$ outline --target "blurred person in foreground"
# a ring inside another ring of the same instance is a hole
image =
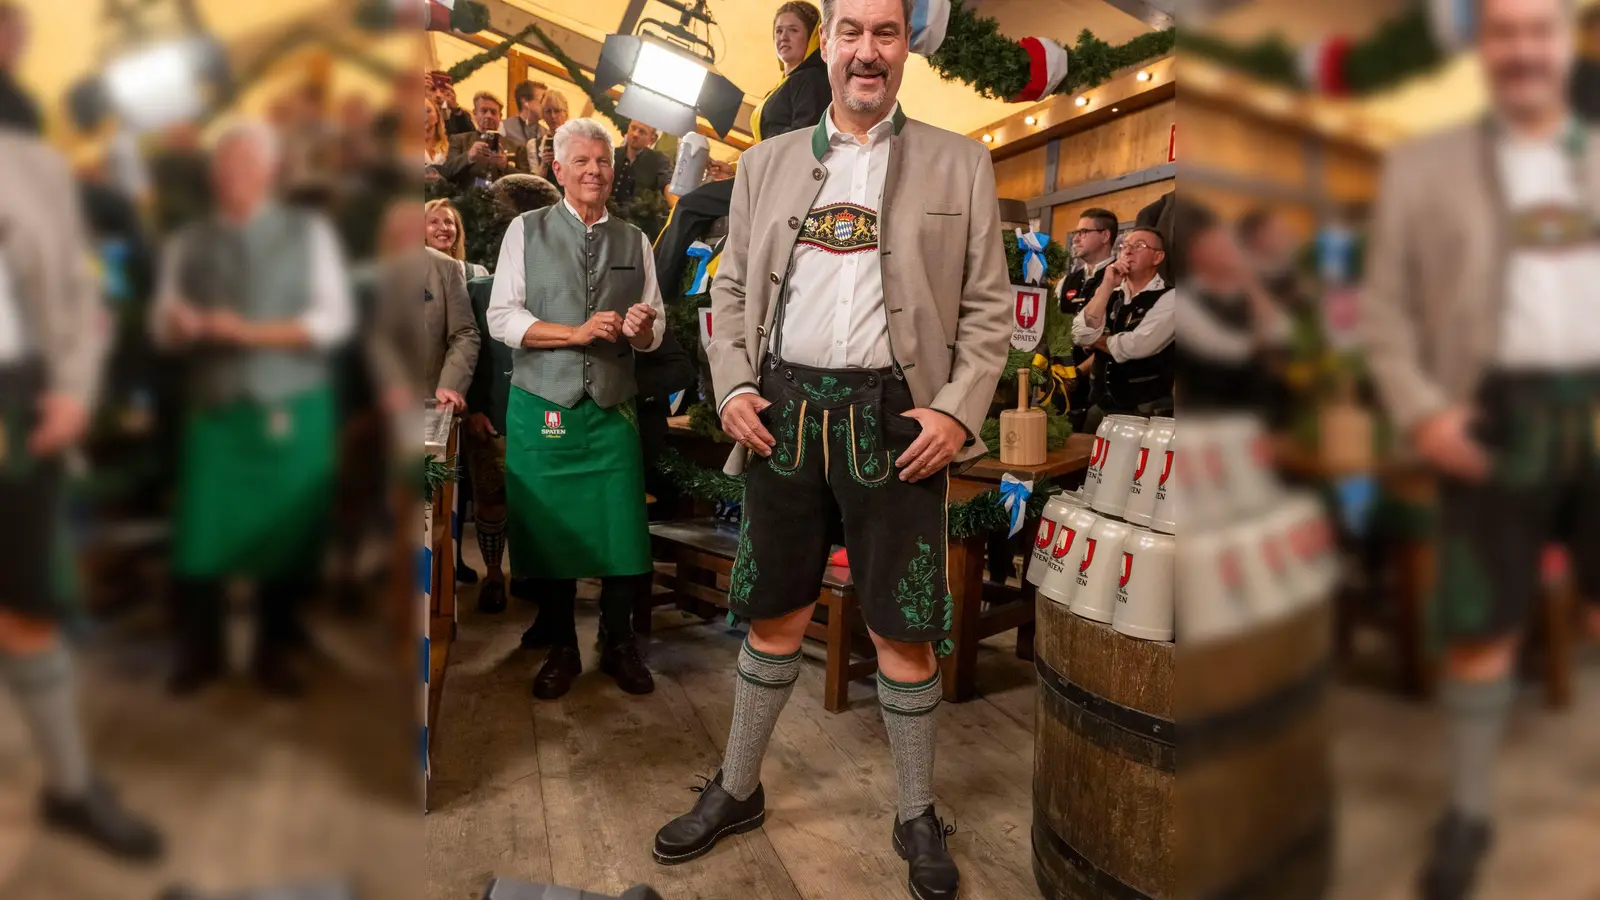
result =
[[[36,134],[42,132],[42,119],[36,102],[17,82],[15,72],[27,44],[28,24],[24,11],[14,3],[0,0],[0,128],[10,128]]]
[[[49,146],[20,131],[0,129],[0,157],[11,164],[0,169],[0,222],[12,224],[0,229],[0,507],[6,511],[0,533],[8,557],[0,569],[0,676],[26,722],[43,764],[46,779],[40,810],[46,826],[84,838],[109,853],[134,860],[152,861],[161,855],[163,842],[152,827],[122,808],[114,793],[92,770],[70,654],[60,627],[72,612],[69,580],[60,576],[71,565],[63,509],[64,455],[84,437],[96,399],[106,349],[107,320],[87,265],[90,252],[74,185],[64,162]]]
[[[493,295],[494,277],[485,272],[467,282],[472,312],[480,337],[480,351],[467,395],[467,412],[462,432],[462,450],[471,484],[476,541],[487,571],[476,603],[481,612],[498,614],[506,608],[507,588],[503,566],[507,517],[505,472],[506,434],[506,412],[514,363],[511,347],[493,338],[488,329],[487,312]],[[494,199],[495,226],[502,237],[511,222],[525,213],[556,205],[562,197],[555,187],[536,175],[509,174],[496,181],[490,190]],[[548,640],[535,637],[547,633],[538,622],[524,634],[524,648],[548,647]],[[513,592],[531,598],[532,592],[524,579],[513,580]]]
[[[180,230],[166,249],[152,320],[153,337],[160,346],[187,356],[190,395],[174,530],[173,572],[179,620],[179,659],[170,686],[178,695],[196,691],[221,675],[224,586],[230,578],[254,580],[258,623],[254,665],[261,687],[274,694],[296,696],[302,685],[291,665],[290,650],[302,633],[297,610],[316,584],[334,489],[336,408],[329,356],[354,329],[354,307],[337,234],[322,216],[280,204],[273,193],[280,160],[276,133],[264,123],[246,120],[228,126],[215,143],[211,161],[215,213]]]
[[[1092,406],[1083,426],[1085,431],[1094,432],[1105,414],[1170,415],[1173,406],[1172,392],[1176,302],[1174,293],[1158,271],[1166,257],[1166,243],[1156,229],[1138,226],[1129,232],[1116,261],[1105,269],[1097,292],[1074,320],[1072,330],[1075,345],[1096,350],[1095,368],[1099,369]]]
[[[1240,219],[1237,227],[1239,247],[1243,252],[1245,261],[1262,287],[1287,310],[1308,310],[1314,306],[1314,296],[1307,289],[1297,267],[1297,241],[1278,212],[1263,207],[1247,211]]]
[[[659,348],[665,328],[664,310],[648,240],[637,227],[608,215],[606,207],[613,183],[613,150],[609,133],[592,119],[575,119],[563,125],[554,138],[556,176],[565,187],[565,202],[513,219],[503,238],[486,320],[492,336],[513,349],[513,370],[506,415],[508,535],[515,570],[539,580],[540,615],[549,628],[550,651],[533,684],[533,695],[545,700],[564,696],[581,669],[574,614],[578,578],[601,578],[602,669],[630,694],[653,692],[654,680],[641,658],[632,631],[632,607],[652,569],[641,454],[636,424],[634,351],[649,352]]]
[[[1478,44],[1494,107],[1483,119],[1391,151],[1379,191],[1362,308],[1369,368],[1382,403],[1417,455],[1440,474],[1439,576],[1432,619],[1444,649],[1443,705],[1450,721],[1451,769],[1449,807],[1438,824],[1420,886],[1425,900],[1456,900],[1470,895],[1492,839],[1494,763],[1515,692],[1514,665],[1526,618],[1541,592],[1541,554],[1552,540],[1568,543],[1578,591],[1593,602],[1600,591],[1600,358],[1600,198],[1595,193],[1600,164],[1600,134],[1576,122],[1567,103],[1566,86],[1573,59],[1572,9],[1564,0],[1482,0]]]
[[[1260,412],[1273,401],[1272,357],[1288,347],[1292,334],[1292,323],[1257,275],[1234,233],[1208,209],[1181,199],[1174,214],[1176,240],[1184,246],[1186,265],[1182,284],[1175,289],[1175,366],[1185,409],[1244,409]]]
[[[461,190],[476,186],[487,186],[502,175],[513,169],[515,151],[510,140],[499,134],[502,107],[500,101],[489,92],[479,92],[473,99],[473,112],[477,130],[451,136],[449,156],[441,168],[441,175]]]
[[[717,332],[708,349],[723,430],[739,442],[724,471],[747,474],[741,529],[728,595],[732,610],[751,624],[736,664],[734,711],[722,767],[690,811],[666,824],[656,835],[653,858],[663,866],[686,862],[709,852],[721,837],[760,828],[767,813],[760,769],[772,732],[800,674],[802,641],[813,614],[834,531],[841,523],[861,606],[878,659],[877,691],[899,789],[889,839],[907,864],[909,889],[922,900],[956,897],[960,876],[934,805],[933,772],[938,707],[942,699],[938,652],[948,647],[952,609],[946,570],[947,496],[953,464],[980,457],[987,448],[978,436],[1006,358],[1011,307],[992,164],[983,144],[907,117],[897,100],[910,50],[911,0],[827,0],[823,5],[822,41],[833,101],[815,126],[760,143],[745,154],[735,181],[728,238],[711,290]]]
[[[1103,208],[1088,208],[1081,213],[1076,227],[1070,238],[1075,267],[1058,285],[1060,311],[1077,317],[1097,294],[1107,269],[1115,260],[1119,223],[1115,214]],[[1075,345],[1072,349],[1071,361],[1077,375],[1068,399],[1070,416],[1075,428],[1080,430],[1092,401],[1095,372],[1095,354],[1092,348]]]

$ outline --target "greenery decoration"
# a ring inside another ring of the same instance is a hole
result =
[[[1436,68],[1448,56],[1435,37],[1425,5],[1417,4],[1382,24],[1370,36],[1350,43],[1341,69],[1343,85],[1353,95],[1366,95],[1391,88],[1410,78]],[[1316,89],[1317,85],[1307,84],[1300,63],[1301,49],[1291,45],[1280,35],[1272,35],[1248,44],[1236,44],[1215,36],[1185,31],[1177,38],[1182,51],[1211,59],[1258,80],[1301,90]]]
[[[982,95],[1007,102],[1024,90],[1030,78],[1030,60],[1020,43],[1000,32],[996,20],[976,14],[961,0],[952,0],[945,40],[927,62],[946,80],[959,80],[972,86]],[[1070,61],[1067,73],[1053,93],[1070,94],[1103,84],[1121,70],[1165,56],[1173,50],[1175,32],[1171,29],[1143,34],[1123,44],[1112,46],[1086,30],[1080,33],[1076,46],[1067,46]]]
[[[702,500],[714,502],[742,502],[745,483],[744,476],[732,476],[696,465],[670,446],[661,453],[656,468],[684,494]],[[1009,515],[1006,511],[999,491],[995,488],[978,495],[968,501],[950,504],[948,508],[948,529],[950,537],[959,539],[989,534],[1009,528]],[[1048,477],[1036,483],[1028,504],[1028,517],[1039,517],[1047,498],[1055,488]]]
[[[670,213],[670,209],[664,193],[659,191],[644,190],[637,193],[627,201],[619,202],[614,197],[608,205],[610,215],[628,222],[639,228],[653,244],[659,235]]]
[[[589,97],[596,110],[610,120],[619,132],[626,133],[632,120],[619,114],[616,109],[615,102],[604,92],[599,91],[577,62],[535,24],[530,24],[529,29],[534,37],[542,44],[544,50],[566,69],[569,79]]]
[[[422,460],[421,483],[424,498],[431,499],[444,484],[455,481],[457,476],[456,457],[440,459],[434,454],[427,454]]]
[[[701,401],[690,406],[687,412],[691,431],[700,436],[708,438],[718,443],[733,444],[734,440],[723,432],[720,427],[720,418],[709,402]]]
[[[453,82],[461,82],[482,67],[505,57],[515,45],[537,30],[537,26],[531,24],[519,32],[506,38],[495,46],[457,63],[445,72]],[[454,15],[451,22],[454,24]]]
[[[1063,243],[1053,235],[1044,252],[1046,260],[1045,283],[1049,284],[1064,276],[1067,272],[1070,261],[1070,255]],[[1019,245],[1015,231],[1005,231],[1002,236],[1009,276],[1012,284],[1022,284],[1024,276],[1023,263],[1025,252]]]
[[[1005,367],[1001,374],[992,411],[1001,408],[1010,408],[1016,401],[1017,370],[1027,368],[1035,403],[1050,391],[1052,359],[1068,357],[1071,346],[1071,317],[1060,312],[1052,298],[1045,306],[1045,337],[1036,351],[1025,351],[1010,347]],[[1045,247],[1046,269],[1045,284],[1051,284],[1066,274],[1070,258],[1064,245],[1053,238]],[[1024,251],[1020,248],[1015,232],[1004,232],[1003,237],[1010,281],[1014,284],[1022,284]],[[1063,446],[1072,430],[1065,416],[1052,413],[1047,418],[1047,448],[1053,450]],[[989,448],[988,457],[999,458],[999,422],[997,416],[991,416],[981,425],[980,436]]]

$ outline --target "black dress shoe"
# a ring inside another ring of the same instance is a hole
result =
[[[722,774],[720,770],[712,781],[690,789],[701,795],[691,811],[673,820],[657,832],[652,856],[661,865],[675,865],[690,861],[709,852],[722,837],[752,831],[761,827],[764,822],[764,789],[760,786],[744,801],[737,800],[722,787]]]
[[[1436,825],[1431,856],[1422,874],[1419,893],[1423,900],[1464,900],[1472,894],[1481,862],[1492,844],[1492,828],[1487,821],[1469,818],[1458,810],[1452,810]]]
[[[955,831],[954,826],[946,826],[936,815],[931,805],[920,816],[902,824],[897,817],[893,830],[893,841],[896,852],[909,864],[908,885],[913,896],[919,900],[952,900],[957,896],[959,885],[959,872],[947,849],[946,838]]]
[[[550,648],[547,658],[534,679],[532,690],[534,697],[545,700],[555,700],[568,693],[574,680],[582,671],[581,657],[578,647],[570,645],[559,645]]]
[[[154,862],[163,855],[163,840],[154,827],[124,808],[108,786],[96,781],[81,797],[69,798],[46,792],[41,800],[41,816],[47,827],[82,838],[113,856],[140,862]]]
[[[479,576],[477,572],[462,562],[458,561],[455,571],[456,581],[461,584],[476,584],[479,580]]]
[[[477,601],[477,608],[479,612],[489,614],[498,614],[504,612],[507,606],[505,587],[501,580],[486,580],[479,591]]]
[[[637,695],[652,694],[655,686],[652,674],[641,658],[635,640],[629,639],[605,651],[601,659],[601,670],[611,676],[626,693]]]

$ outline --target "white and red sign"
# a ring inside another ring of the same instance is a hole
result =
[[[1048,289],[1044,287],[1023,285],[1012,285],[1014,300],[1013,332],[1011,343],[1014,348],[1025,351],[1031,351],[1038,347],[1043,337]]]
[[[703,348],[708,348],[709,344],[712,339],[712,307],[703,307],[698,310],[699,314],[700,335]]]
[[[557,410],[549,410],[544,413],[544,426],[541,430],[541,434],[546,437],[559,437],[564,436],[566,432],[562,422],[561,412]]]

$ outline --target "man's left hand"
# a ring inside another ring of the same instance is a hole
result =
[[[88,409],[79,401],[68,395],[57,393],[48,393],[39,400],[39,422],[28,438],[28,450],[34,455],[40,457],[53,456],[78,441],[86,431],[89,421]]]
[[[636,303],[627,310],[621,332],[636,346],[647,345],[653,338],[653,327],[657,314],[656,310],[648,303]]]
[[[1109,353],[1109,349],[1105,335],[1100,336],[1091,347],[1098,351]]]
[[[241,316],[232,310],[220,309],[203,313],[201,332],[206,339],[218,343],[236,345],[247,345],[250,340],[250,324]]]
[[[923,431],[906,451],[900,454],[895,463],[902,469],[900,479],[906,482],[917,482],[945,468],[965,444],[967,437],[966,429],[954,418],[945,413],[930,408],[919,408],[908,411],[904,415],[919,422]]]
[[[440,407],[448,408],[455,412],[463,411],[466,407],[466,402],[462,395],[456,391],[441,387],[436,390],[435,397]]]

